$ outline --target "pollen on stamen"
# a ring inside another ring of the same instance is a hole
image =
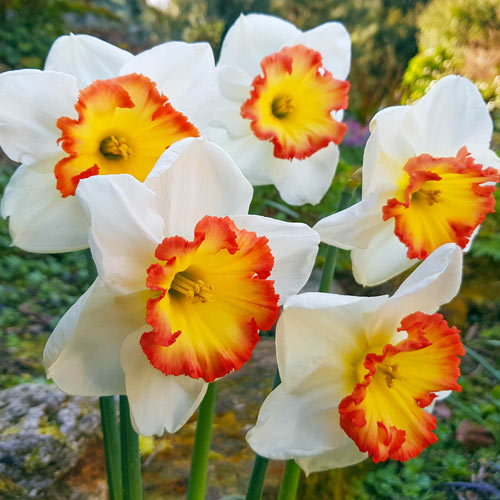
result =
[[[271,105],[272,113],[276,118],[280,119],[285,118],[291,113],[292,113],[295,108],[292,97],[288,95],[281,95],[274,98]]]
[[[128,144],[126,138],[122,137],[117,138],[117,137],[113,135],[106,138],[101,142],[100,147],[100,151],[106,158],[111,159],[127,159],[133,154],[133,150]]]
[[[193,303],[199,303],[197,302],[205,303],[213,300],[213,288],[211,285],[207,286],[202,279],[194,281],[181,273],[177,273],[170,287],[170,289],[183,295],[191,299]]]
[[[384,375],[386,384],[388,388],[392,388],[394,379],[400,378],[397,373],[398,366],[396,363],[395,365],[381,364],[377,369]]]
[[[422,189],[413,195],[422,196],[427,204],[427,205],[431,206],[435,204],[436,203],[442,203],[441,192],[441,190],[435,189],[436,190],[428,189]]]

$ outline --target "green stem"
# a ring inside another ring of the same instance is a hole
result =
[[[330,292],[331,287],[335,270],[338,253],[338,247],[327,246],[325,260],[319,287],[319,291],[327,293]]]
[[[116,416],[116,408],[114,396],[105,396],[99,398],[99,403],[101,415],[101,423],[105,455],[105,460],[110,500],[122,500],[123,496],[122,481],[121,458],[121,453],[119,433]],[[91,286],[97,276],[97,271],[89,248],[85,253],[87,263],[88,279],[88,286]]]
[[[198,418],[195,437],[187,495],[187,500],[205,500],[205,493],[207,481],[207,474],[212,431],[212,425],[214,416],[216,389],[216,385],[214,381],[208,385],[207,392],[199,408]]]
[[[319,291],[327,293],[330,292],[336,265],[338,253],[338,248],[336,247],[327,246],[326,255],[319,288]],[[349,207],[355,192],[355,186],[347,185],[341,195],[337,209],[337,212],[341,211]]]
[[[110,500],[122,500],[123,496],[122,486],[121,463],[121,452],[120,447],[119,432],[116,419],[116,409],[114,396],[99,397],[99,401],[101,416],[101,422],[105,453],[105,458]]]
[[[120,413],[120,425],[121,447],[122,451],[121,456],[122,468],[123,500],[142,500],[143,496],[142,490],[141,469],[139,450],[139,440],[138,435],[133,428],[130,419],[130,410],[127,396],[121,395],[119,399]]]
[[[245,500],[260,500],[262,493],[264,481],[268,465],[269,459],[256,454],[252,472]],[[280,378],[279,371],[276,370],[272,388],[274,390],[280,383]]]
[[[282,482],[280,489],[278,500],[295,500],[301,472],[301,470],[294,460],[288,460],[286,464],[285,470]]]

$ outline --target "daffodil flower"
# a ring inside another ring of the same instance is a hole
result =
[[[315,226],[325,243],[350,250],[354,277],[360,284],[372,286],[385,281],[414,265],[442,244],[454,242],[464,249],[488,212],[494,212],[495,201],[493,194],[498,177],[500,159],[489,149],[492,132],[492,121],[480,93],[471,82],[462,77],[448,76],[439,81],[424,97],[412,106],[390,107],[376,114],[370,125],[371,135],[365,148],[363,168],[363,189],[361,202],[339,213],[325,218]]]
[[[271,328],[278,316],[280,304],[304,285],[313,267],[319,241],[317,233],[304,224],[284,222],[247,214],[253,189],[226,152],[204,139],[186,139],[168,148],[143,185],[130,175],[94,176],[79,187],[77,193],[91,221],[90,246],[98,271],[98,279],[64,316],[49,339],[43,355],[47,373],[64,392],[80,395],[128,394],[135,427],[142,434],[174,432],[190,417],[204,396],[207,384],[241,367],[250,357],[259,338],[258,330]]]
[[[350,67],[350,37],[342,24],[335,22],[329,22],[303,33],[289,22],[270,16],[259,14],[246,15],[241,15],[228,32],[223,43],[217,69],[217,78],[221,95],[217,113],[217,127],[211,130],[213,139],[228,151],[253,185],[275,184],[283,199],[291,204],[318,203],[330,186],[338,161],[338,145],[345,134],[346,126],[341,122],[343,109],[347,107],[349,83],[345,81]]]
[[[360,297],[317,293],[306,293],[288,298],[277,326],[276,340],[278,364],[282,382],[264,401],[255,427],[248,432],[247,439],[252,448],[261,455],[275,459],[295,459],[307,473],[350,465],[370,456],[375,462],[391,459],[404,461],[416,456],[425,448],[437,440],[435,433],[436,419],[427,411],[438,394],[444,396],[441,391],[460,390],[457,380],[459,373],[459,356],[465,355],[458,330],[449,326],[436,310],[455,296],[460,287],[462,256],[460,248],[453,244],[446,244],[433,252],[401,286],[393,296]]]
[[[0,145],[11,159],[22,164],[15,172],[6,189],[2,200],[1,213],[4,218],[10,217],[9,226],[14,245],[28,251],[43,252],[70,251],[88,247],[88,224],[74,193],[82,180],[97,175],[128,173],[143,182],[165,149],[182,138],[198,136],[211,119],[211,100],[215,94],[215,65],[209,44],[191,44],[172,42],[157,46],[136,56],[96,38],[84,34],[59,37],[50,49],[44,71],[26,69],[1,73],[0,78]]]

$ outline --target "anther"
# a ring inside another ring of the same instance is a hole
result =
[[[438,203],[442,202],[441,197],[440,199],[441,191],[442,190],[421,189],[419,192],[423,194],[426,198],[426,203],[431,207],[434,203]]]
[[[275,98],[272,102],[271,106],[272,114],[276,117],[281,119],[287,116],[295,109],[295,105],[293,103],[292,97],[288,95],[283,95]]]
[[[396,378],[400,378],[397,374],[398,365],[397,364],[393,365],[387,365],[383,364],[378,366],[378,370],[382,372],[384,376],[386,381],[386,385],[390,388],[394,387],[393,386],[393,380]]]
[[[100,147],[100,151],[106,158],[111,159],[127,159],[133,154],[133,150],[131,148],[127,143],[126,137],[117,137],[112,135],[112,136],[106,138],[101,142]]]
[[[174,278],[170,287],[170,289],[180,293],[189,298],[195,303],[199,302],[204,303],[213,299],[213,293],[212,295],[213,287],[211,286],[206,286],[204,282],[201,280],[194,281],[181,273],[177,273]]]

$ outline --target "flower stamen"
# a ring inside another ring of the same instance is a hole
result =
[[[273,100],[271,105],[272,113],[276,118],[281,119],[286,118],[295,109],[295,105],[291,96],[287,95],[282,95],[277,97]]]
[[[123,137],[118,138],[113,135],[106,138],[101,142],[100,147],[100,151],[106,158],[114,160],[121,159],[128,159],[133,153],[132,148],[127,144],[127,140]]]
[[[422,189],[416,193],[417,197],[422,197],[429,206],[431,206],[435,203],[440,203],[443,201],[440,196],[441,194],[441,190],[435,189],[436,190],[428,189]]]
[[[393,380],[401,377],[397,375],[398,365],[396,364],[391,365],[389,364],[381,364],[377,369],[384,375],[387,387],[392,389],[393,385]]]
[[[170,289],[180,293],[185,296],[192,299],[193,304],[198,302],[205,303],[213,300],[213,289],[212,285],[206,286],[203,280],[194,281],[181,273],[177,273],[170,287]]]

